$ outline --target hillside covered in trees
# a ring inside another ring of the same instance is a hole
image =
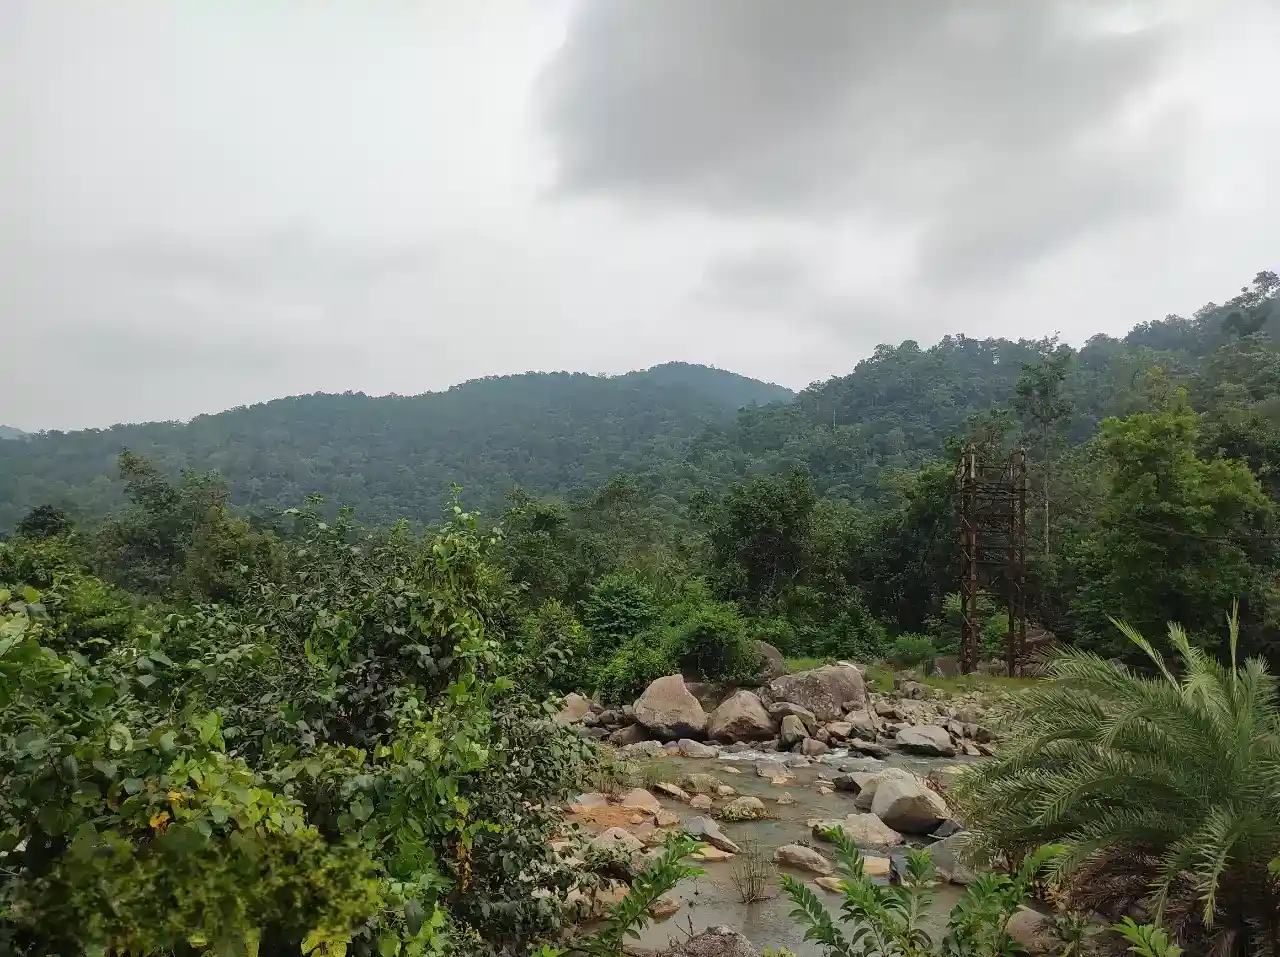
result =
[[[291,507],[314,493],[356,508],[366,520],[391,523],[406,515],[417,520],[433,520],[448,501],[452,483],[466,487],[469,503],[490,512],[501,508],[506,491],[518,485],[542,494],[570,494],[594,487],[616,473],[679,458],[706,427],[729,422],[740,407],[791,400],[790,390],[705,366],[671,363],[615,377],[563,373],[532,373],[474,380],[435,394],[375,397],[358,394],[295,396],[196,418],[187,423],[161,422],[68,432],[46,432],[0,446],[0,529],[11,527],[31,506],[53,501],[84,517],[99,518],[122,501],[110,477],[117,455],[126,448],[148,458],[173,477],[185,470],[216,471],[228,482],[234,503],[260,512]]]

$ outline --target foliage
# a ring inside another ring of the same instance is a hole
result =
[[[49,504],[42,504],[34,508],[24,516],[15,529],[15,534],[33,540],[38,540],[65,535],[72,531],[74,522],[66,511]]]
[[[592,655],[598,659],[605,659],[617,649],[646,630],[656,619],[658,612],[652,592],[641,580],[630,574],[620,573],[602,579],[593,586],[583,609],[583,620],[591,639]]]
[[[766,899],[768,890],[774,879],[775,870],[767,851],[759,841],[746,840],[741,845],[741,849],[735,856],[731,867],[730,878],[741,902],[745,904],[751,904]]]
[[[1127,949],[1138,957],[1181,957],[1182,949],[1171,942],[1163,929],[1147,925],[1138,925],[1131,917],[1127,917],[1113,927],[1131,946]]]
[[[426,954],[454,947],[480,954],[547,938],[559,929],[568,893],[597,879],[558,860],[551,847],[564,797],[580,786],[586,745],[549,719],[546,705],[514,688],[496,636],[506,602],[505,579],[487,560],[497,541],[459,508],[448,525],[422,539],[402,527],[387,533],[365,533],[343,515],[333,523],[310,511],[296,512],[287,538],[252,543],[240,557],[242,585],[229,603],[182,602],[170,611],[141,609],[86,572],[63,539],[0,543],[0,835],[8,855],[0,892],[0,936],[11,953],[182,954],[209,951],[279,957],[303,953]],[[174,555],[167,568],[186,568],[196,541],[185,552],[159,540],[147,555]]]
[[[1237,662],[1237,627],[1233,617],[1228,633],[1229,665],[1224,667],[1192,643],[1181,629],[1171,625],[1167,638],[1179,657],[1177,673],[1144,637],[1125,624],[1118,627],[1155,669],[1150,678],[1081,650],[1065,649],[1048,665],[1048,679],[1007,700],[1002,722],[1005,734],[998,760],[979,767],[959,785],[957,802],[974,824],[978,843],[987,853],[1016,859],[1046,841],[1062,841],[1069,851],[1055,866],[1071,903],[1083,909],[1145,906],[1187,944],[1200,943],[1222,954],[1280,954],[1280,883],[1267,866],[1280,852],[1280,788],[1280,724],[1275,681],[1259,659]]]
[[[934,641],[929,635],[919,634],[903,634],[894,639],[889,649],[887,658],[896,668],[910,668],[919,666],[933,659],[937,653]]]
[[[1243,462],[1198,456],[1199,426],[1197,417],[1179,396],[1166,411],[1103,422],[1100,441],[1108,463],[1106,495],[1092,530],[1074,546],[1076,574],[1090,582],[1075,599],[1075,615],[1094,647],[1123,654],[1134,650],[1106,642],[1108,616],[1115,615],[1150,633],[1159,633],[1169,621],[1181,621],[1199,641],[1211,634],[1220,609],[1238,599],[1250,606],[1262,598],[1262,573],[1251,559],[1258,533],[1269,527],[1275,509]]]
[[[796,906],[791,918],[805,928],[804,940],[818,942],[832,957],[927,957],[936,953],[953,957],[1002,957],[1016,951],[1005,929],[1008,919],[1027,898],[1033,884],[1061,849],[1049,847],[1030,855],[1014,875],[986,874],[976,881],[952,910],[945,939],[937,945],[921,925],[932,896],[927,889],[935,875],[928,851],[908,851],[903,882],[900,886],[876,884],[864,874],[864,863],[858,847],[839,829],[832,829],[827,836],[836,845],[837,871],[843,879],[843,899],[839,913],[847,932],[834,920],[808,886],[789,876],[782,877],[782,887]]]

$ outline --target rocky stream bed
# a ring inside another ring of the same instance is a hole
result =
[[[561,853],[578,856],[591,841],[641,865],[646,855],[656,855],[666,835],[680,828],[705,842],[697,857],[705,875],[681,882],[662,902],[637,948],[657,952],[723,925],[743,935],[756,951],[784,946],[801,956],[821,953],[790,920],[791,902],[779,894],[778,874],[789,873],[823,891],[833,908],[840,898],[832,848],[822,831],[839,826],[865,851],[867,874],[885,882],[895,878],[909,847],[929,846],[942,882],[933,891],[929,930],[940,938],[950,909],[974,875],[963,861],[964,830],[945,801],[948,788],[990,749],[995,737],[984,727],[981,696],[931,700],[925,688],[903,679],[891,694],[869,694],[858,667],[844,663],[774,679],[761,689],[720,691],[669,676],[655,681],[631,707],[609,710],[570,694],[557,719],[615,748],[614,756],[640,772],[629,783],[579,795],[566,809],[570,828]],[[742,872],[750,862],[765,873],[765,899],[746,903],[741,896]],[[1037,916],[1029,911],[1024,943],[1035,953]],[[709,942],[732,949],[733,940],[712,935]]]

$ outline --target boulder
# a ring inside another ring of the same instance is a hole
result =
[[[871,809],[876,790],[882,781],[892,778],[900,778],[911,783],[917,780],[916,776],[910,772],[900,768],[885,768],[880,771],[872,773],[871,777],[859,781],[860,789],[857,795],[856,804],[860,809],[867,810]]]
[[[885,847],[901,845],[905,840],[903,835],[884,824],[877,816],[871,813],[853,813],[842,819],[821,821],[813,827],[813,836],[827,841],[827,832],[834,829],[842,830],[858,847]]]
[[[853,733],[853,726],[850,722],[842,721],[834,721],[828,723],[824,728],[832,740],[839,741],[843,741],[851,737]]]
[[[684,903],[679,898],[669,895],[658,898],[649,908],[649,913],[656,920],[661,921],[670,917],[680,910]]]
[[[773,737],[774,731],[773,720],[757,695],[749,691],[741,690],[731,695],[712,712],[707,721],[707,735],[716,741],[733,742],[762,741]]]
[[[784,657],[778,649],[763,640],[754,640],[751,647],[760,661],[762,677],[767,681],[785,675],[787,671],[787,666]]]
[[[871,772],[852,772],[839,774],[833,779],[832,784],[836,790],[859,794],[874,780],[878,780],[878,774]]]
[[[698,815],[685,821],[683,827],[686,833],[699,840],[723,851],[730,853],[739,853],[739,847],[725,835],[716,822],[705,816]]]
[[[897,709],[894,703],[885,699],[879,699],[874,704],[874,710],[876,715],[882,718],[893,719],[897,719],[898,715]]]
[[[969,771],[972,765],[960,764],[952,764],[935,768],[928,773],[928,780],[934,783],[938,789],[944,792],[959,782]]]
[[[830,733],[825,726],[820,728],[819,728],[813,736],[815,740],[829,746],[832,739]]]
[[[941,878],[953,884],[966,885],[973,883],[979,876],[969,862],[968,855],[971,836],[968,832],[960,831],[928,846],[934,867]]]
[[[806,738],[796,746],[799,754],[810,757],[817,757],[827,753],[830,750],[827,744],[815,738]]]
[[[879,723],[874,715],[869,710],[851,710],[846,715],[844,721],[851,727],[851,732],[846,734],[845,737],[857,737],[873,741],[878,731]]]
[[[662,744],[653,740],[644,740],[618,748],[618,756],[628,759],[653,758],[665,756],[666,751]]]
[[[613,729],[621,726],[624,722],[623,717],[620,711],[613,709],[609,709],[601,712],[598,716],[598,723],[603,726]]]
[[[688,791],[695,794],[715,794],[721,783],[714,775],[706,773],[694,773],[685,776],[680,782],[681,786]]]
[[[742,933],[727,926],[720,926],[709,929],[690,938],[674,952],[673,957],[759,957],[759,952]]]
[[[576,693],[570,693],[564,697],[561,710],[554,717],[555,721],[563,725],[579,723],[591,712],[591,702],[583,696]]]
[[[696,794],[690,800],[690,807],[695,810],[708,811],[713,807],[712,799],[707,794]]]
[[[678,747],[681,754],[688,758],[696,758],[707,759],[717,757],[719,753],[717,748],[686,738],[679,740]]]
[[[611,850],[620,849],[630,854],[639,853],[643,848],[642,841],[621,827],[613,827],[605,831],[594,839],[592,843],[596,848]]]
[[[600,792],[588,792],[577,795],[569,804],[573,806],[585,808],[590,807],[599,807],[608,805],[608,799],[606,795]]]
[[[773,760],[758,761],[755,765],[755,772],[758,777],[772,779],[780,777],[786,777],[788,773],[786,765],[779,761]]]
[[[732,858],[735,854],[707,844],[704,844],[691,855],[692,859],[704,862],[720,862],[728,860]]]
[[[824,722],[839,719],[843,714],[842,705],[847,702],[865,703],[868,699],[865,683],[859,670],[851,665],[830,665],[795,674],[782,676],[770,682],[768,689],[771,700],[799,704],[813,713],[817,721]]]
[[[900,730],[896,736],[898,747],[908,753],[936,757],[951,757],[957,753],[948,731],[935,725],[921,725]]]
[[[647,729],[652,736],[663,741],[673,741],[683,738],[698,738],[704,736],[707,723],[707,715],[695,696],[690,693],[681,675],[671,675],[654,680],[634,704],[636,721]]]
[[[634,788],[621,795],[618,803],[625,809],[642,811],[647,813],[654,814],[661,810],[661,806],[657,798],[647,790],[642,788]]]
[[[648,740],[648,732],[638,723],[616,730],[609,734],[607,739],[609,743],[617,747],[622,747],[640,743]]]
[[[883,759],[892,752],[887,746],[874,742],[857,739],[852,739],[845,744],[849,750],[872,758]]]
[[[655,822],[658,828],[665,828],[672,827],[680,823],[679,815],[672,811],[663,809],[659,811],[655,818]]]
[[[777,804],[782,805],[791,805],[796,803],[794,796],[788,792],[784,792],[775,798]]]
[[[886,777],[882,776],[875,789],[870,811],[891,828],[905,833],[922,834],[930,832],[944,820],[950,817],[950,812],[943,798],[918,779],[905,780],[899,777]]]
[[[766,807],[759,798],[752,796],[740,796],[724,806],[720,813],[723,820],[732,822],[741,821],[758,820],[766,816]]]
[[[951,678],[955,678],[960,676],[961,670],[958,658],[951,656],[934,657],[932,675],[936,677]]]
[[[812,711],[798,704],[788,701],[771,703],[766,710],[775,723],[779,723],[788,715],[794,715],[802,720],[807,730],[811,733],[817,729],[817,720]]]
[[[1027,953],[1033,955],[1044,955],[1052,953],[1055,945],[1051,918],[1026,906],[1020,906],[1009,919],[1005,929],[1009,937]]]
[[[780,746],[789,749],[809,737],[808,731],[800,718],[794,715],[787,715],[782,718],[780,737]]]
[[[654,789],[663,794],[673,799],[688,803],[690,799],[690,795],[683,789],[674,783],[668,782],[661,782],[654,785]]]
[[[777,864],[821,875],[829,875],[833,873],[834,867],[824,856],[815,850],[798,844],[781,845],[774,853],[773,861]]]

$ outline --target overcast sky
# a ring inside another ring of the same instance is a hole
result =
[[[569,0],[3,0],[0,4],[0,422],[32,430],[183,417],[315,390],[418,393],[479,376],[548,368],[615,373],[674,359],[712,364],[794,387],[849,371],[879,343],[947,335],[1084,338],[1229,297],[1259,269],[1280,267],[1280,5],[1273,0]]]

